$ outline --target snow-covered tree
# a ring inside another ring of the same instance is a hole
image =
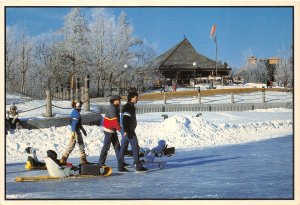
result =
[[[266,62],[264,61],[257,61],[255,64],[247,63],[247,65],[243,68],[237,71],[237,75],[239,76],[243,76],[245,81],[247,82],[260,83],[266,83],[269,79],[269,75]]]
[[[90,53],[93,70],[93,74],[95,75],[96,79],[97,94],[101,96],[105,95],[104,91],[108,89],[110,95],[113,88],[121,88],[123,80],[128,76],[129,70],[134,67],[130,66],[124,68],[125,63],[130,65],[131,60],[134,56],[134,52],[129,50],[142,42],[133,36],[133,27],[127,22],[126,15],[123,11],[117,19],[105,9],[96,8],[92,10],[92,17],[89,26],[90,33],[89,37],[90,45]]]
[[[282,86],[293,86],[293,69],[294,71],[293,64],[293,44],[290,49],[290,51],[286,51],[283,49],[282,48],[279,52],[279,56],[280,54],[281,58],[278,65],[276,65],[275,78],[279,85]]]
[[[58,52],[59,52],[61,60],[61,67],[65,72],[65,76],[82,76],[89,73],[89,54],[88,56],[89,48],[89,44],[87,36],[88,34],[88,30],[87,23],[85,18],[81,12],[81,9],[76,7],[76,8],[71,9],[71,11],[66,15],[63,28],[58,31],[62,36],[63,40],[57,44],[57,48],[59,48]]]
[[[26,89],[31,89],[26,87],[27,85],[27,77],[28,72],[32,66],[33,60],[33,51],[34,43],[33,38],[29,36],[26,26],[23,24],[17,26],[17,31],[16,33],[17,37],[16,46],[17,50],[15,51],[16,55],[15,62],[15,73],[14,71],[15,81],[18,92],[22,93],[26,93]]]
[[[11,27],[7,27],[6,30],[6,45],[5,49],[6,49],[5,55],[6,67],[6,89],[11,90],[16,90],[16,81],[15,77],[16,61],[18,55],[17,38],[17,27],[15,26]]]
[[[139,45],[135,52],[134,58],[132,60],[133,65],[134,69],[132,71],[130,75],[129,82],[129,87],[137,87],[138,90],[144,90],[153,87],[153,86],[155,82],[159,77],[159,73],[157,69],[155,69],[153,65],[153,61],[156,55],[156,45],[153,45],[155,44],[149,45],[144,39],[143,44]]]
[[[40,87],[43,93],[45,88],[49,88],[53,90],[62,84],[64,84],[68,81],[63,65],[61,58],[61,50],[59,46],[60,45],[59,40],[59,36],[55,33],[46,33],[37,37],[35,51],[36,67],[36,71],[39,77]]]

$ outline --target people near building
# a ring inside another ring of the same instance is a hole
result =
[[[270,80],[269,81],[268,79],[266,84],[268,89],[270,86]]]
[[[20,121],[18,117],[19,117],[19,111],[18,113],[17,108],[15,104],[13,102],[10,106],[9,112],[8,110],[6,113],[6,125],[8,128],[9,129],[19,129],[21,128]]]
[[[173,86],[173,92],[176,92],[177,88],[177,84],[175,83]]]
[[[165,85],[162,85],[161,90],[161,92],[165,92]]]
[[[99,163],[101,166],[105,166],[107,155],[111,145],[112,143],[117,158],[118,158],[120,149],[120,143],[118,138],[117,131],[121,132],[120,117],[120,110],[121,100],[122,98],[118,95],[112,95],[110,99],[110,104],[104,117],[103,122],[104,140],[99,159]],[[124,167],[125,166],[129,165],[124,162],[125,163]]]
[[[73,109],[70,116],[71,124],[71,135],[69,139],[69,142],[65,151],[62,156],[61,160],[60,161],[61,164],[66,164],[66,162],[69,156],[74,149],[77,142],[79,148],[80,156],[80,164],[87,164],[88,162],[86,158],[87,156],[85,152],[85,148],[83,138],[81,132],[86,136],[88,135],[82,125],[82,121],[80,112],[82,107],[83,102],[79,101],[81,102],[73,102],[72,105]]]
[[[136,171],[145,171],[147,170],[142,164],[139,159],[139,149],[138,140],[136,135],[135,130],[137,126],[136,113],[136,109],[135,105],[138,101],[138,93],[136,92],[129,92],[128,95],[128,101],[125,105],[122,110],[123,116],[123,125],[124,131],[123,140],[120,151],[118,161],[118,169],[120,172],[124,172],[128,171],[124,166],[124,156],[128,146],[130,144],[132,149],[135,167]]]

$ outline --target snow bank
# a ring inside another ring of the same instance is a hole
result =
[[[293,133],[293,120],[271,120],[263,122],[239,123],[230,124],[228,123],[221,123],[217,124],[207,121],[201,117],[197,117],[187,114],[177,114],[161,122],[139,122],[136,131],[138,137],[139,143],[141,147],[152,147],[156,146],[158,141],[162,139],[166,140],[170,146],[174,146],[178,149],[183,148],[200,148],[223,145],[235,144],[268,139]],[[67,145],[69,135],[69,131],[68,127],[49,128],[33,130],[21,130],[13,134],[8,134],[6,142],[6,158],[8,163],[15,162],[22,162],[26,160],[26,155],[23,150],[28,146],[37,148],[37,154],[40,159],[44,157],[47,150],[51,149],[57,152],[60,157]],[[91,156],[99,156],[100,150],[102,146],[104,135],[102,129],[98,126],[84,126],[87,132],[88,136],[84,138],[87,153]],[[70,157],[78,158],[79,154],[77,145]],[[109,154],[114,154],[112,147]]]

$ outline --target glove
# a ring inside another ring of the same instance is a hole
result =
[[[72,138],[75,139],[75,132],[72,132],[71,135]]]
[[[85,130],[83,128],[82,131],[85,137],[86,135],[87,137],[87,134]]]

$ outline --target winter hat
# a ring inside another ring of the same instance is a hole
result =
[[[13,103],[10,105],[10,109],[16,109],[17,108],[15,104]]]
[[[121,96],[117,95],[112,95],[110,99],[110,101],[113,101],[122,99]]]

